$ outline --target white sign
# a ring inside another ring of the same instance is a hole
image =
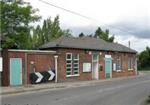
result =
[[[42,82],[41,81],[43,77],[44,76],[40,73],[38,72],[34,73],[37,75],[38,79],[36,81],[36,83]]]
[[[111,55],[105,55],[105,58],[111,58]]]
[[[51,71],[51,70],[47,72],[51,75],[48,80],[53,80],[53,79],[55,76],[54,72]]]
[[[113,63],[113,71],[116,71],[116,63]]]
[[[3,66],[2,61],[2,57],[0,57],[0,72],[4,71],[1,69],[3,69],[2,66]]]
[[[83,72],[91,72],[91,63],[83,63]]]

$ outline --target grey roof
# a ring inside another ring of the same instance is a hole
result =
[[[40,49],[56,48],[76,48],[81,49],[96,50],[102,50],[111,51],[126,52],[136,53],[136,51],[130,48],[120,44],[116,43],[111,43],[104,41],[105,40],[89,37],[83,37],[79,38],[71,37],[61,37],[56,40],[45,44],[40,47]]]

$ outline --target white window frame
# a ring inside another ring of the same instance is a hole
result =
[[[117,72],[121,72],[122,70],[122,56],[120,55],[121,56],[117,56],[116,63],[116,70]],[[118,69],[117,65],[118,67],[118,62],[119,64],[120,69]]]
[[[131,56],[129,56],[128,59],[128,71],[130,71],[134,70],[134,58]]]
[[[75,59],[73,57],[74,54],[73,53],[66,53],[66,77],[79,76],[79,54],[77,54],[78,57],[77,57],[77,59]],[[67,63],[67,60],[71,60],[71,67],[67,67],[67,64],[70,64],[70,63]],[[67,75],[67,68],[71,69],[70,73],[71,72],[71,75]],[[74,71],[74,68],[78,68],[78,71],[75,72],[78,72],[78,74],[74,74],[75,71]],[[67,58],[67,55],[71,55],[71,59],[69,59]],[[78,63],[75,63],[73,61],[78,61]],[[77,67],[74,67],[74,65],[76,65],[76,64],[78,65]],[[76,54],[76,53],[75,54]]]
[[[66,56],[66,76],[68,72],[67,69],[71,69],[70,73],[71,72],[72,72],[72,53],[67,53]],[[67,57],[69,54],[71,57],[69,60]],[[71,61],[71,63],[67,63],[67,61]],[[67,65],[71,65],[71,67],[67,67]],[[72,74],[73,73],[71,73],[71,74]]]

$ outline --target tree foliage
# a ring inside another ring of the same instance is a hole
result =
[[[39,47],[41,45],[56,39],[62,36],[71,36],[70,30],[66,29],[68,30],[65,30],[61,29],[59,21],[59,16],[56,16],[53,21],[51,18],[49,18],[43,21],[43,25],[41,26],[38,25],[34,30],[33,28],[33,36],[32,40],[33,44],[32,44],[35,49]]]
[[[32,8],[32,6],[26,3],[22,2],[10,2],[11,0],[9,2],[5,1],[0,1],[0,5],[1,9],[0,18],[1,38],[0,37],[2,46],[0,47],[5,48],[18,48],[22,49],[22,48],[26,49],[30,49],[31,47],[31,41],[30,30],[32,26],[29,24],[37,21],[41,18],[39,16],[35,15],[35,13],[37,10]]]
[[[114,35],[110,37],[109,36],[109,30],[107,28],[104,32],[99,26],[95,32],[94,37],[102,39],[108,42],[114,42]]]
[[[139,60],[138,65],[139,69],[150,69],[150,48],[149,47],[145,47],[147,48],[139,54]]]
[[[81,37],[85,36],[83,32],[82,31],[79,35],[79,37]]]
[[[22,1],[22,2],[16,0],[15,2],[9,0],[9,2],[7,1],[0,1],[1,11],[0,15],[1,22],[0,20],[1,34],[0,40],[2,45],[0,46],[3,48],[7,48],[26,49],[31,49],[35,48],[36,49],[41,45],[48,42],[56,39],[60,37],[61,36],[70,36],[70,30],[62,30],[60,27],[59,16],[56,16],[54,20],[50,19],[52,18],[45,19],[42,26],[39,25],[35,28],[30,24],[36,22],[42,17],[34,14],[38,11],[37,9],[33,9],[31,5]]]

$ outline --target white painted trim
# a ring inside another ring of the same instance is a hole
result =
[[[111,55],[105,55],[105,58],[112,58]]]
[[[138,75],[137,66],[137,58],[135,58],[135,68],[134,66],[136,74],[137,75]]]
[[[95,78],[93,74],[94,74],[93,65],[93,63],[96,63],[94,62],[98,63],[97,67],[98,65],[97,70],[98,68],[97,73],[98,71],[97,77],[98,75],[97,80],[99,80],[99,55],[97,53],[97,59],[95,60],[93,60],[93,56],[94,56],[92,53],[92,65],[91,63],[92,67],[92,79]]]
[[[71,60],[72,63],[72,53],[66,53],[66,61],[69,60]],[[70,54],[71,55],[71,59],[67,59],[67,55]]]
[[[79,72],[80,74],[79,69],[80,69],[79,66],[80,62],[79,61],[80,57],[79,59],[79,53],[77,53],[78,57],[78,59],[73,59],[73,53],[67,53],[66,54],[66,65],[67,65],[68,64],[72,65],[71,66],[72,67],[68,67],[66,66],[66,68],[66,69],[69,68],[71,69],[71,74],[73,71],[74,66],[73,64],[75,64],[79,65],[78,66],[74,68],[78,68],[78,74],[72,75],[67,75],[67,70],[66,73],[66,77],[79,76]],[[71,59],[67,59],[67,56],[69,54],[71,55]],[[72,64],[72,59],[73,60],[78,61],[78,63],[74,63]],[[71,63],[68,63],[67,64],[67,60],[70,61],[71,61]]]
[[[111,61],[111,71],[110,78],[112,78],[112,58]]]
[[[40,52],[43,53],[41,52],[46,53],[56,53],[56,51],[52,51],[44,50],[27,50],[15,49],[8,49],[8,51],[15,52],[32,52],[37,53],[35,52]]]
[[[116,72],[121,72],[123,70],[116,70]]]
[[[58,80],[58,56],[54,56],[55,60],[55,81],[57,84]]]
[[[79,76],[81,75],[78,74],[74,75],[66,75],[66,77],[70,77]]]
[[[128,69],[128,71],[133,71],[135,69]]]
[[[0,72],[4,71],[3,70],[3,57],[0,57]]]

